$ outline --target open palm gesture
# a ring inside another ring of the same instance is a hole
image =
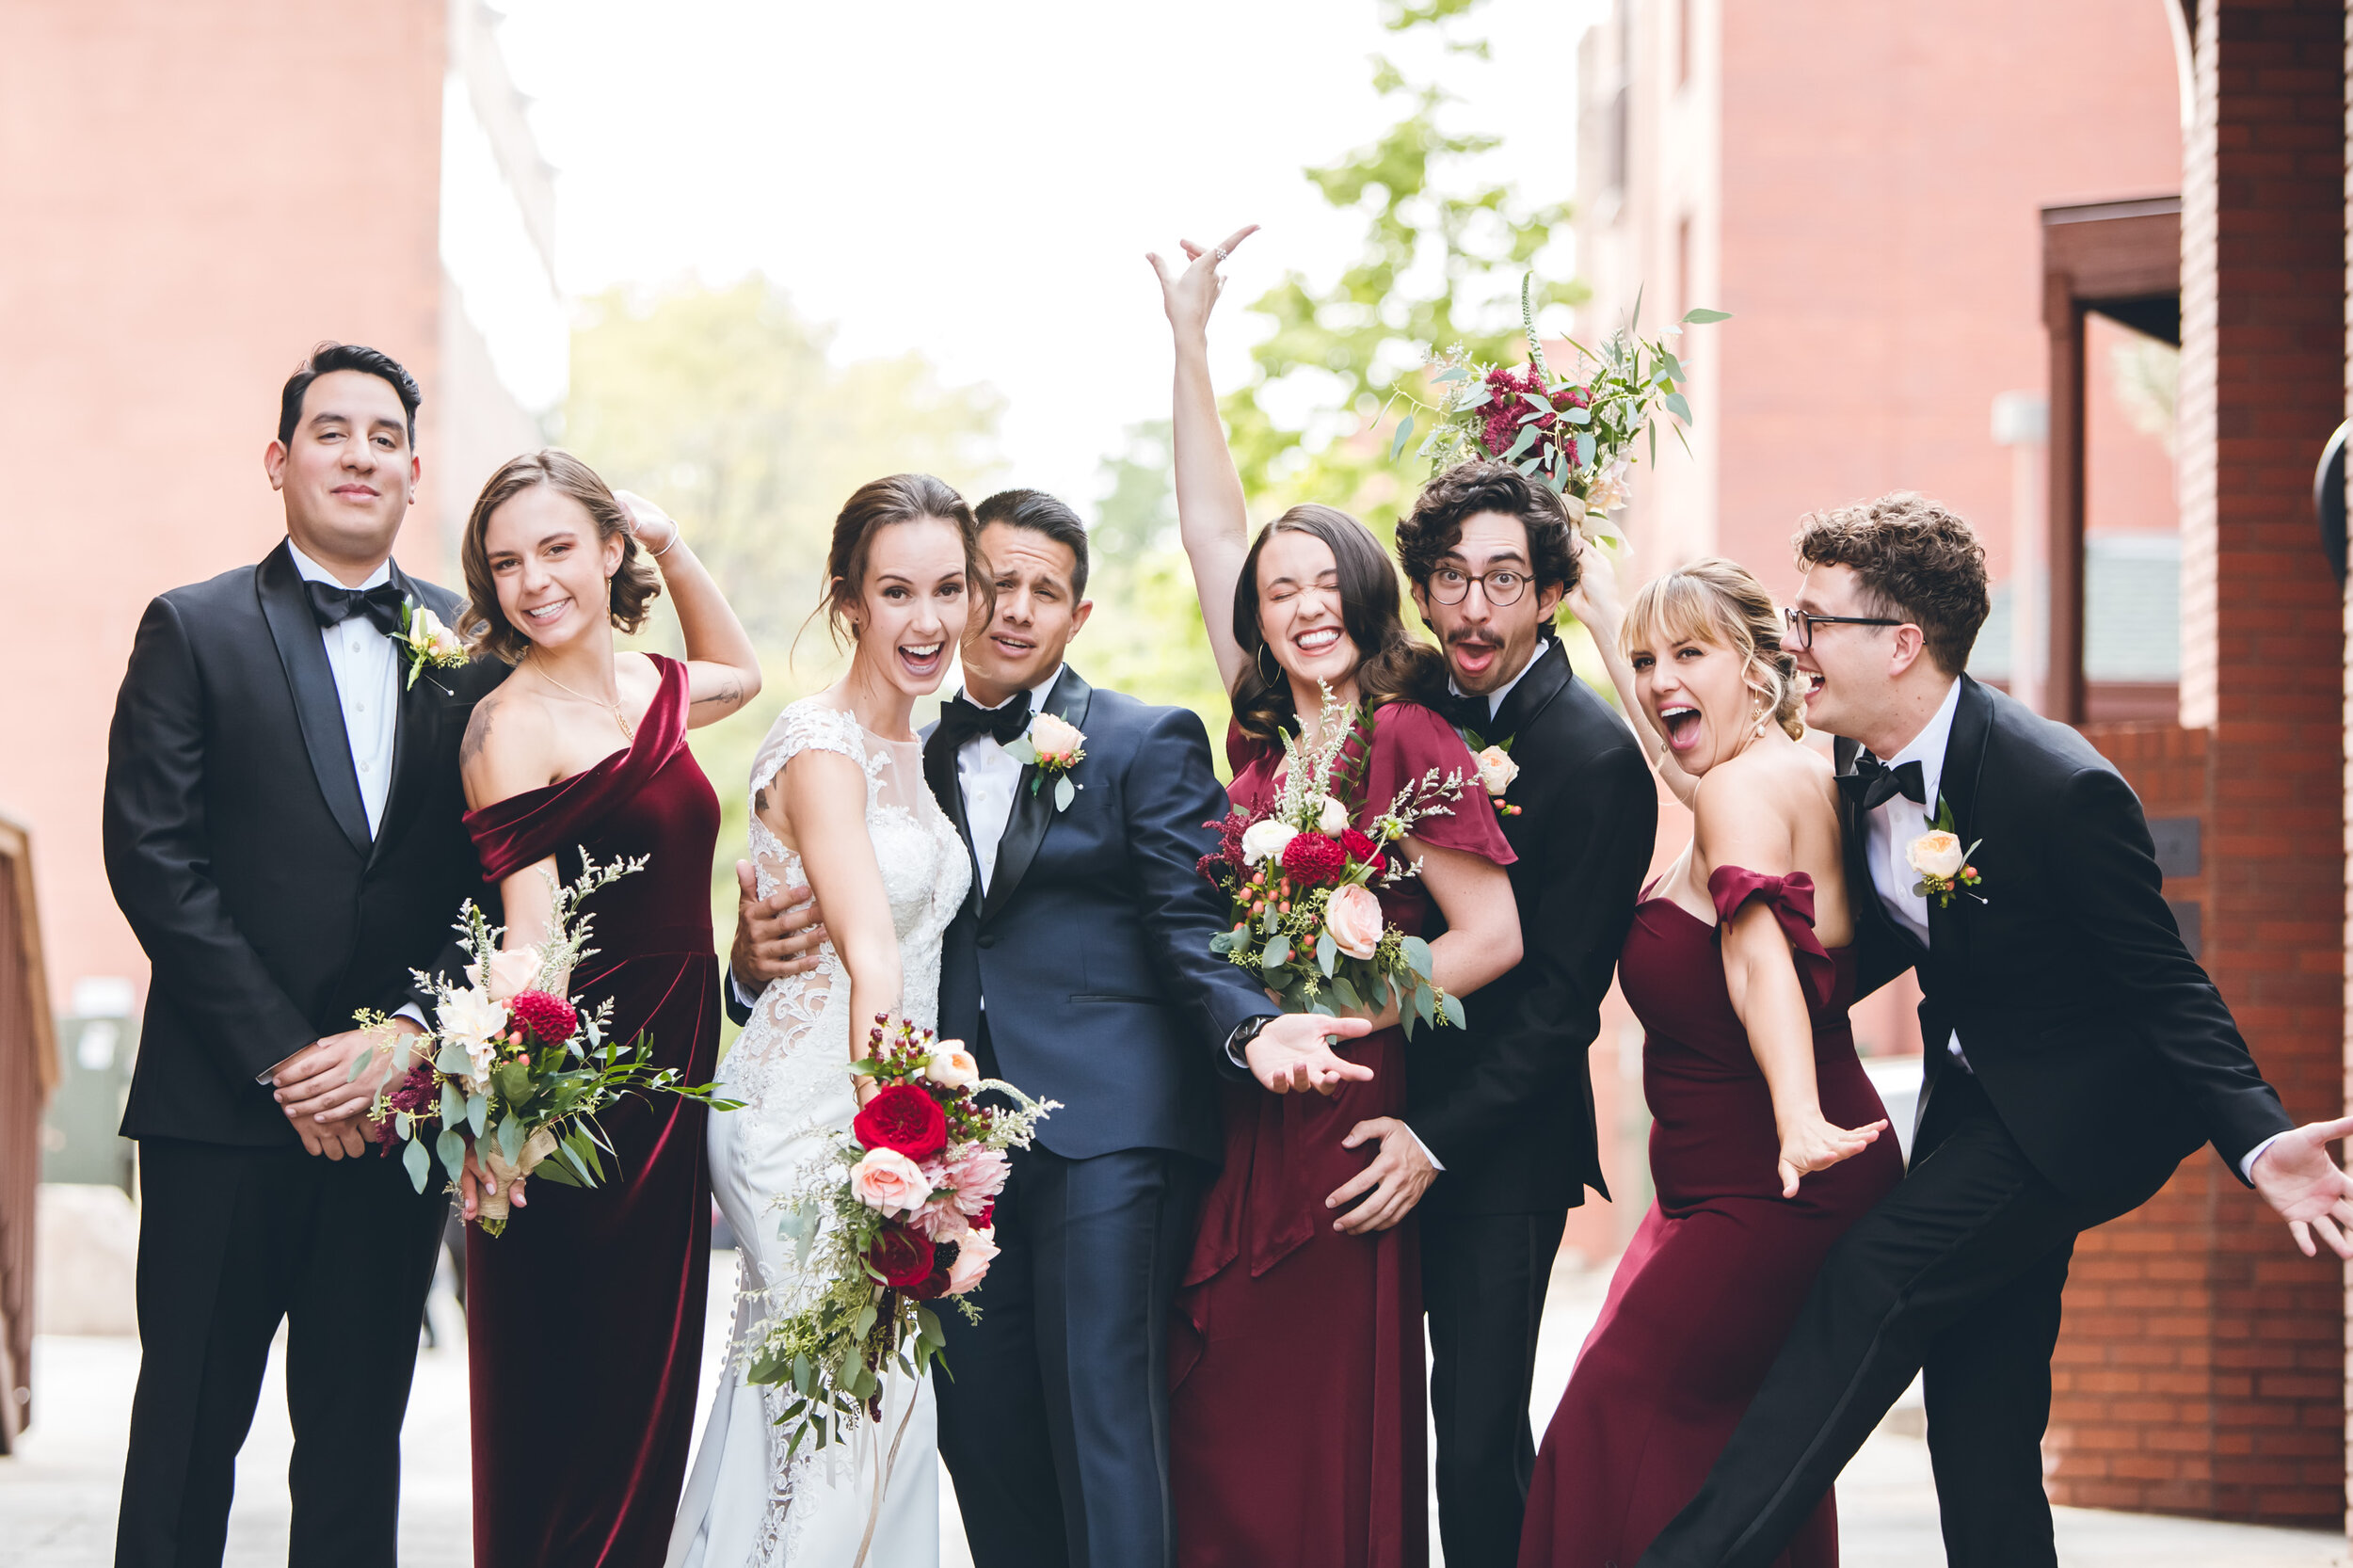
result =
[[[2288,1224],[2293,1238],[2306,1256],[2315,1256],[2314,1232],[2341,1258],[2353,1259],[2353,1181],[2328,1152],[2327,1144],[2353,1133],[2353,1117],[2305,1125],[2279,1138],[2258,1157],[2250,1174],[2254,1188]]]

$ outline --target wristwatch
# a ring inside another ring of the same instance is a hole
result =
[[[1278,1015],[1269,1014],[1255,1016],[1244,1021],[1229,1033],[1225,1045],[1226,1057],[1237,1067],[1246,1072],[1250,1070],[1246,1056],[1246,1048]]]

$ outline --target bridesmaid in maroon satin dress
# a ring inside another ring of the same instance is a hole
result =
[[[1855,1050],[1847,1013],[1856,984],[1837,815],[1828,761],[1795,742],[1798,701],[1769,596],[1732,562],[1701,561],[1651,584],[1638,595],[1621,638],[1609,567],[1587,552],[1579,614],[1599,633],[1628,708],[1641,710],[1666,751],[1661,772],[1695,809],[1694,844],[1640,904],[1619,964],[1622,990],[1645,1026],[1644,1092],[1655,1120],[1649,1149],[1657,1198],[1625,1254],[1540,1450],[1522,1536],[1520,1568],[1631,1568],[1659,1530],[1695,1496],[1779,1351],[1828,1251],[1902,1176],[1901,1157]],[[1835,1500],[1828,1496],[1776,1562],[1790,1568],[1836,1568]],[[1817,920],[1841,941],[1826,949]]]
[[[1225,1162],[1204,1203],[1196,1245],[1180,1282],[1170,1348],[1171,1480],[1178,1563],[1197,1568],[1418,1568],[1428,1558],[1425,1362],[1412,1166],[1387,1157],[1390,1140],[1406,1141],[1404,1053],[1392,1011],[1342,1031],[1380,1025],[1361,1036],[1296,1046],[1263,1032],[1241,1048],[1248,1073],[1221,1087]],[[1284,764],[1283,735],[1315,736],[1353,704],[1374,723],[1362,779],[1343,803],[1359,828],[1387,810],[1402,783],[1436,771],[1466,781],[1451,814],[1425,817],[1400,848],[1423,872],[1381,893],[1385,918],[1411,934],[1446,925],[1432,944],[1437,984],[1465,997],[1520,962],[1519,917],[1505,867],[1513,860],[1462,739],[1426,705],[1446,690],[1443,660],[1403,630],[1398,575],[1384,546],[1361,522],[1328,506],[1297,505],[1250,538],[1241,488],[1225,444],[1207,365],[1206,327],[1221,284],[1216,268],[1247,230],[1210,252],[1187,243],[1191,265],[1179,276],[1155,257],[1176,341],[1175,449],[1178,520],[1214,653],[1234,710],[1232,801],[1245,813],[1266,801]]]
[[[758,661],[734,616],[665,516],[643,502],[624,506],[584,464],[556,451],[517,458],[492,477],[473,509],[463,548],[475,640],[518,668],[474,712],[463,753],[470,828],[488,881],[500,887],[510,951],[546,933],[550,884],[578,876],[583,852],[600,861],[646,856],[647,867],[588,899],[592,949],[569,982],[588,1006],[611,998],[613,1038],[648,1034],[655,1062],[699,1084],[715,1076],[720,1003],[708,892],[721,807],[685,742],[688,728],[732,712],[758,686]],[[703,1106],[675,1097],[628,1096],[599,1117],[610,1147],[603,1184],[592,1190],[529,1182],[501,1237],[468,1231],[475,1561],[505,1568],[629,1568],[663,1560],[684,1475],[700,1370],[711,1229]],[[634,631],[658,583],[671,593],[686,635],[689,662],[613,650],[613,629]],[[471,1177],[461,1183],[469,1219],[477,1203]]]

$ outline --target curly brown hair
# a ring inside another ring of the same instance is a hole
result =
[[[1396,531],[1397,552],[1409,581],[1424,590],[1443,558],[1459,546],[1464,522],[1472,516],[1491,512],[1519,520],[1527,533],[1531,577],[1540,589],[1558,585],[1563,593],[1575,588],[1580,575],[1570,519],[1559,497],[1545,486],[1532,482],[1511,464],[1481,459],[1461,463],[1437,475],[1423,488],[1408,515],[1399,521]]]
[[[488,521],[498,508],[526,489],[545,484],[582,504],[593,520],[600,545],[616,536],[622,540],[621,561],[610,581],[610,622],[615,629],[628,634],[639,630],[662,587],[658,570],[637,547],[626,511],[600,477],[577,456],[556,447],[511,458],[491,476],[476,498],[466,523],[460,552],[468,602],[459,611],[458,630],[473,653],[489,653],[512,666],[532,648],[529,637],[507,620],[500,607],[485,543]]]
[[[1233,717],[1244,734],[1278,745],[1282,735],[1298,728],[1296,705],[1289,680],[1270,654],[1258,618],[1258,561],[1268,540],[1280,533],[1301,533],[1321,539],[1333,552],[1341,601],[1343,628],[1360,656],[1355,674],[1359,701],[1368,713],[1399,699],[1434,705],[1445,689],[1444,663],[1437,650],[1413,638],[1404,625],[1397,573],[1377,537],[1363,523],[1336,508],[1310,504],[1293,507],[1262,529],[1249,550],[1235,585],[1233,629],[1246,662],[1232,694]]]
[[[1897,617],[1920,627],[1927,653],[1942,672],[1956,677],[1964,670],[1976,638],[1992,610],[1985,552],[1970,524],[1940,504],[1911,491],[1897,491],[1804,517],[1793,541],[1800,568],[1839,565],[1854,570],[1870,614]]]

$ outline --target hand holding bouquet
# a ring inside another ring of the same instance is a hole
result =
[[[1409,1036],[1417,1023],[1464,1026],[1463,1004],[1434,984],[1430,945],[1385,921],[1375,889],[1417,873],[1417,868],[1392,857],[1390,850],[1423,816],[1450,815],[1465,780],[1433,770],[1401,789],[1368,833],[1354,828],[1345,798],[1361,785],[1358,776],[1369,756],[1374,721],[1351,708],[1312,748],[1288,734],[1285,779],[1270,810],[1248,819],[1231,814],[1220,824],[1221,850],[1202,858],[1197,869],[1232,899],[1234,927],[1212,939],[1211,950],[1255,973],[1291,1013],[1380,1012],[1392,999]]]
[[[928,1302],[965,1295],[981,1282],[996,1254],[992,1211],[1011,1170],[1006,1149],[1030,1145],[1035,1124],[1058,1104],[1034,1101],[1002,1081],[983,1080],[975,1060],[957,1041],[936,1041],[929,1031],[876,1019],[868,1058],[844,1066],[880,1086],[808,1184],[777,1200],[786,1212],[778,1233],[794,1243],[796,1267],[823,1283],[810,1303],[767,1322],[765,1339],[746,1368],[749,1382],[786,1388],[792,1396],[783,1418],[790,1458],[812,1435],[818,1448],[843,1439],[862,1416],[879,1416],[883,1375],[891,1366],[919,1378],[939,1358],[944,1337]],[[1000,1090],[1019,1108],[982,1106],[976,1097],[982,1090]],[[959,1299],[967,1318],[978,1320],[978,1308]]]
[[[460,943],[470,958],[463,987],[419,973],[437,997],[434,1028],[408,1042],[421,1054],[404,1077],[386,1081],[370,1112],[373,1134],[389,1154],[394,1141],[403,1145],[402,1162],[420,1192],[436,1160],[454,1185],[471,1150],[489,1177],[477,1215],[485,1233],[496,1236],[507,1223],[510,1186],[537,1173],[568,1185],[592,1189],[604,1179],[599,1148],[611,1152],[593,1117],[626,1093],[668,1093],[729,1109],[705,1087],[685,1087],[675,1069],[653,1069],[649,1043],[642,1033],[626,1048],[609,1040],[611,999],[585,1014],[562,990],[577,963],[596,951],[585,944],[592,921],[577,906],[587,895],[644,867],[644,858],[600,866],[584,855],[581,879],[555,891],[551,939],[544,948],[499,949],[501,933],[471,899],[460,909]],[[353,1066],[356,1079],[374,1054],[371,1047]],[[362,1013],[362,1027],[383,1023],[380,1014]]]

